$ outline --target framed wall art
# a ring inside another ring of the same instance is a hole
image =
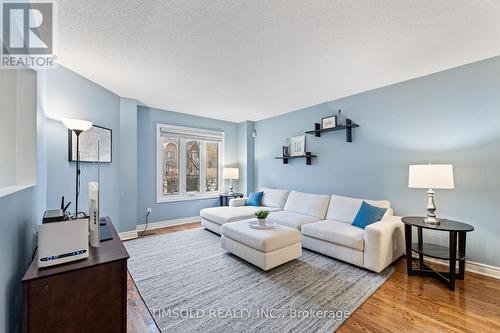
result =
[[[80,162],[98,162],[98,142],[99,144],[99,161],[102,163],[112,163],[112,130],[104,127],[93,125],[90,129],[80,134],[79,144],[80,156]],[[70,162],[76,162],[77,154],[76,156],[77,146],[76,134],[72,131],[68,129],[68,156]]]
[[[337,127],[337,116],[333,115],[335,116],[331,116],[322,118],[321,126],[322,129],[326,129],[333,128]]]
[[[296,136],[290,137],[290,146],[289,155],[292,156],[304,156],[306,151],[306,136],[304,135],[298,135],[300,136]]]

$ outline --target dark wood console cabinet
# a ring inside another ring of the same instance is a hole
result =
[[[24,308],[23,328],[25,333],[91,332],[95,333],[104,332],[108,333],[119,332],[126,332],[127,320],[127,260],[129,256],[109,218],[105,218],[114,239],[102,242],[99,248],[89,247],[89,257],[83,260],[48,268],[38,269],[36,261],[32,261],[22,280],[23,286]]]

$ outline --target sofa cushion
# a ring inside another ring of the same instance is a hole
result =
[[[281,211],[285,205],[285,203],[289,194],[289,191],[287,190],[272,189],[263,187],[259,190],[263,192],[264,192],[261,203],[262,206],[279,208]]]
[[[245,220],[223,225],[221,231],[222,235],[257,250],[264,252],[271,252],[300,242],[300,233],[298,230],[281,226],[275,229],[265,230],[259,230],[251,228],[248,225],[249,220]]]
[[[368,225],[372,224],[381,220],[387,209],[388,208],[382,208],[373,206],[363,201],[361,207],[353,221],[352,225],[360,228],[365,229]]]
[[[215,207],[202,209],[200,212],[200,216],[214,223],[221,224],[230,222],[239,221],[244,219],[255,218],[254,213],[257,211],[262,209],[262,207],[248,206],[243,206],[239,207]],[[278,210],[278,208],[266,207],[265,209],[272,211]]]
[[[361,251],[364,251],[364,230],[351,225],[344,222],[331,220],[326,220],[315,223],[308,224],[302,226],[301,232],[303,235],[340,245]]]
[[[307,215],[312,216],[316,218],[321,220],[325,218],[326,213],[330,197],[329,195],[323,195],[306,193],[294,191],[291,191],[284,207],[284,211],[290,211]]]
[[[334,220],[343,222],[351,224],[358,212],[362,204],[363,199],[359,199],[335,195],[332,195],[329,203],[328,210],[326,215],[326,219]],[[383,217],[386,218],[392,215],[392,210],[388,208],[390,208],[390,202],[386,200],[375,201],[373,200],[364,200],[369,204],[373,206],[383,208],[387,208],[387,210]]]
[[[276,211],[278,212],[273,212],[268,216],[267,220],[273,223],[275,223],[292,228],[296,228],[296,229],[300,230],[303,225],[320,221],[319,219],[312,216],[302,214],[290,211]]]

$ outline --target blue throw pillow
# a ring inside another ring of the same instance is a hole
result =
[[[261,205],[261,201],[263,196],[263,192],[251,192],[248,197],[245,204],[247,206],[255,206],[259,207]]]
[[[373,206],[363,201],[363,202],[352,224],[354,226],[364,229],[369,225],[376,222],[380,221],[384,215],[387,209],[385,208],[381,208]]]

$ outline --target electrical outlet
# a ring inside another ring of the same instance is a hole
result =
[[[151,213],[151,208],[147,208],[147,213]]]

